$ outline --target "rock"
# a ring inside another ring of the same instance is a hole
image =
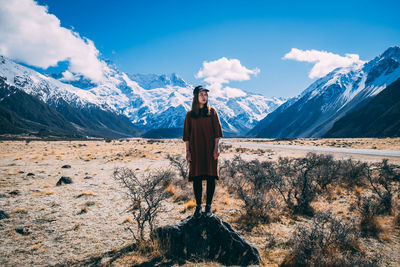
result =
[[[22,228],[16,228],[15,231],[20,234],[22,235],[26,235],[25,236],[30,234],[29,230]]]
[[[9,215],[6,211],[0,210],[0,211],[0,220],[2,219],[6,219],[11,217]]]
[[[20,193],[21,192],[17,189],[15,190],[14,190],[8,193],[11,195],[19,195]]]
[[[60,168],[71,168],[71,166],[69,165],[64,165]]]
[[[69,184],[73,183],[73,182],[71,178],[66,176],[62,176],[57,183],[56,186],[61,186],[63,184]]]
[[[85,176],[84,179],[92,179],[94,177],[90,176]]]
[[[5,198],[7,196],[4,194],[0,193],[0,198]]]
[[[35,176],[35,174],[33,173],[29,173],[25,176]]]
[[[240,265],[259,264],[261,260],[258,250],[254,247],[242,236],[234,231],[230,224],[221,220],[221,219],[214,215],[207,217],[204,215],[197,219],[192,216],[190,216],[176,224],[157,228],[151,233],[151,237],[158,239],[162,249],[165,251],[167,256],[175,258],[188,259],[207,259],[219,262],[225,265]]]

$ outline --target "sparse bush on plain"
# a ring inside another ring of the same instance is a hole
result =
[[[330,213],[317,212],[309,225],[299,226],[293,234],[291,239],[288,243],[294,245],[281,265],[282,266],[372,266],[376,266],[377,262],[377,258],[368,258],[365,254],[361,252],[358,245],[359,241],[359,234],[352,222],[343,222],[336,218]]]
[[[337,182],[339,176],[340,164],[336,161],[334,160],[332,155],[325,155],[321,154],[319,155],[313,154],[312,157],[314,158],[316,162],[315,166],[312,170],[314,176],[319,187],[320,188],[318,188],[320,192],[325,191],[327,186],[330,184]]]
[[[366,169],[368,165],[369,164],[358,161],[355,161],[351,159],[347,159],[349,160],[343,160],[339,161],[339,166],[340,182],[344,185],[349,189],[351,189],[357,186],[361,187],[361,186],[365,185],[365,181]]]
[[[236,154],[232,160],[227,160],[225,159],[222,164],[219,165],[219,171],[221,176],[221,180],[224,182],[229,182],[229,180],[234,178],[237,172],[240,172],[240,169],[242,165],[243,165],[245,161],[239,156],[241,155]]]
[[[147,172],[142,177],[138,177],[132,169],[124,168],[115,168],[113,174],[113,178],[120,182],[127,190],[128,188],[127,194],[131,202],[129,205],[128,209],[132,214],[133,219],[137,225],[136,231],[128,227],[134,238],[139,243],[145,242],[149,239],[145,235],[145,230],[147,226],[150,232],[153,230],[157,223],[157,218],[161,210],[161,204],[169,196],[165,189],[171,181],[174,174],[168,170],[159,170],[155,172]]]
[[[230,150],[232,147],[232,145],[223,143],[222,142],[219,146],[221,152],[225,152]]]
[[[378,199],[374,196],[358,196],[357,201],[357,208],[360,213],[361,219],[359,225],[362,235],[366,237],[370,237],[369,236],[377,238],[379,234],[382,230],[377,220],[377,215],[380,208],[380,204]]]
[[[267,223],[271,221],[277,215],[273,211],[277,206],[277,201],[269,192],[272,188],[271,177],[275,174],[272,162],[261,162],[257,160],[246,162],[240,156],[236,155],[232,161],[225,160],[221,168],[220,173],[223,178],[224,183],[231,193],[233,193],[244,202],[245,215],[241,218],[246,224],[250,228],[260,222]],[[269,199],[267,200],[267,195]]]
[[[379,198],[380,203],[379,208],[377,212],[380,214],[392,214],[392,201],[395,194],[398,194],[399,188],[399,182],[400,172],[396,169],[394,165],[388,163],[388,159],[384,159],[379,163],[371,164],[366,170],[366,177],[369,183],[372,188],[373,193]]]
[[[158,143],[164,143],[164,140],[158,139],[147,139],[147,143],[149,144]]]
[[[172,166],[177,169],[178,173],[182,179],[186,179],[188,175],[189,171],[189,167],[187,162],[185,158],[179,155],[172,156],[169,154],[167,154],[167,158]]]
[[[321,156],[309,152],[305,158],[297,158],[293,159],[285,158],[279,158],[278,163],[278,173],[276,183],[278,192],[279,192],[290,211],[296,214],[313,215],[314,211],[310,205],[316,196],[318,187],[317,178],[314,171],[321,165],[319,158]]]
[[[399,205],[395,211],[394,220],[393,218],[394,225],[396,228],[400,228],[400,208]]]

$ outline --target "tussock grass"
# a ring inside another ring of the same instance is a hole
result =
[[[184,210],[182,211],[186,212],[186,211],[194,209],[196,206],[196,202],[194,200],[190,200],[186,202],[184,208]]]

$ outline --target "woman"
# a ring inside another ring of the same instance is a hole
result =
[[[219,172],[218,168],[219,146],[218,146],[220,137],[223,137],[222,129],[218,115],[215,109],[208,104],[208,94],[209,90],[201,86],[196,86],[193,93],[192,111],[188,111],[185,118],[183,134],[183,140],[186,144],[186,158],[190,166],[188,180],[193,182],[193,188],[196,201],[196,207],[194,217],[199,218],[201,215],[202,189],[202,181],[207,179],[207,191],[205,212],[206,216],[212,216],[212,209],[211,204],[215,189],[215,180],[218,180]]]

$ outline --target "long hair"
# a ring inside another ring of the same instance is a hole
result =
[[[198,100],[199,94],[199,92],[198,92],[194,94],[192,103],[191,116],[192,118],[207,117],[211,116],[211,111],[207,98],[207,102],[204,104],[203,108],[200,109],[200,104]]]

